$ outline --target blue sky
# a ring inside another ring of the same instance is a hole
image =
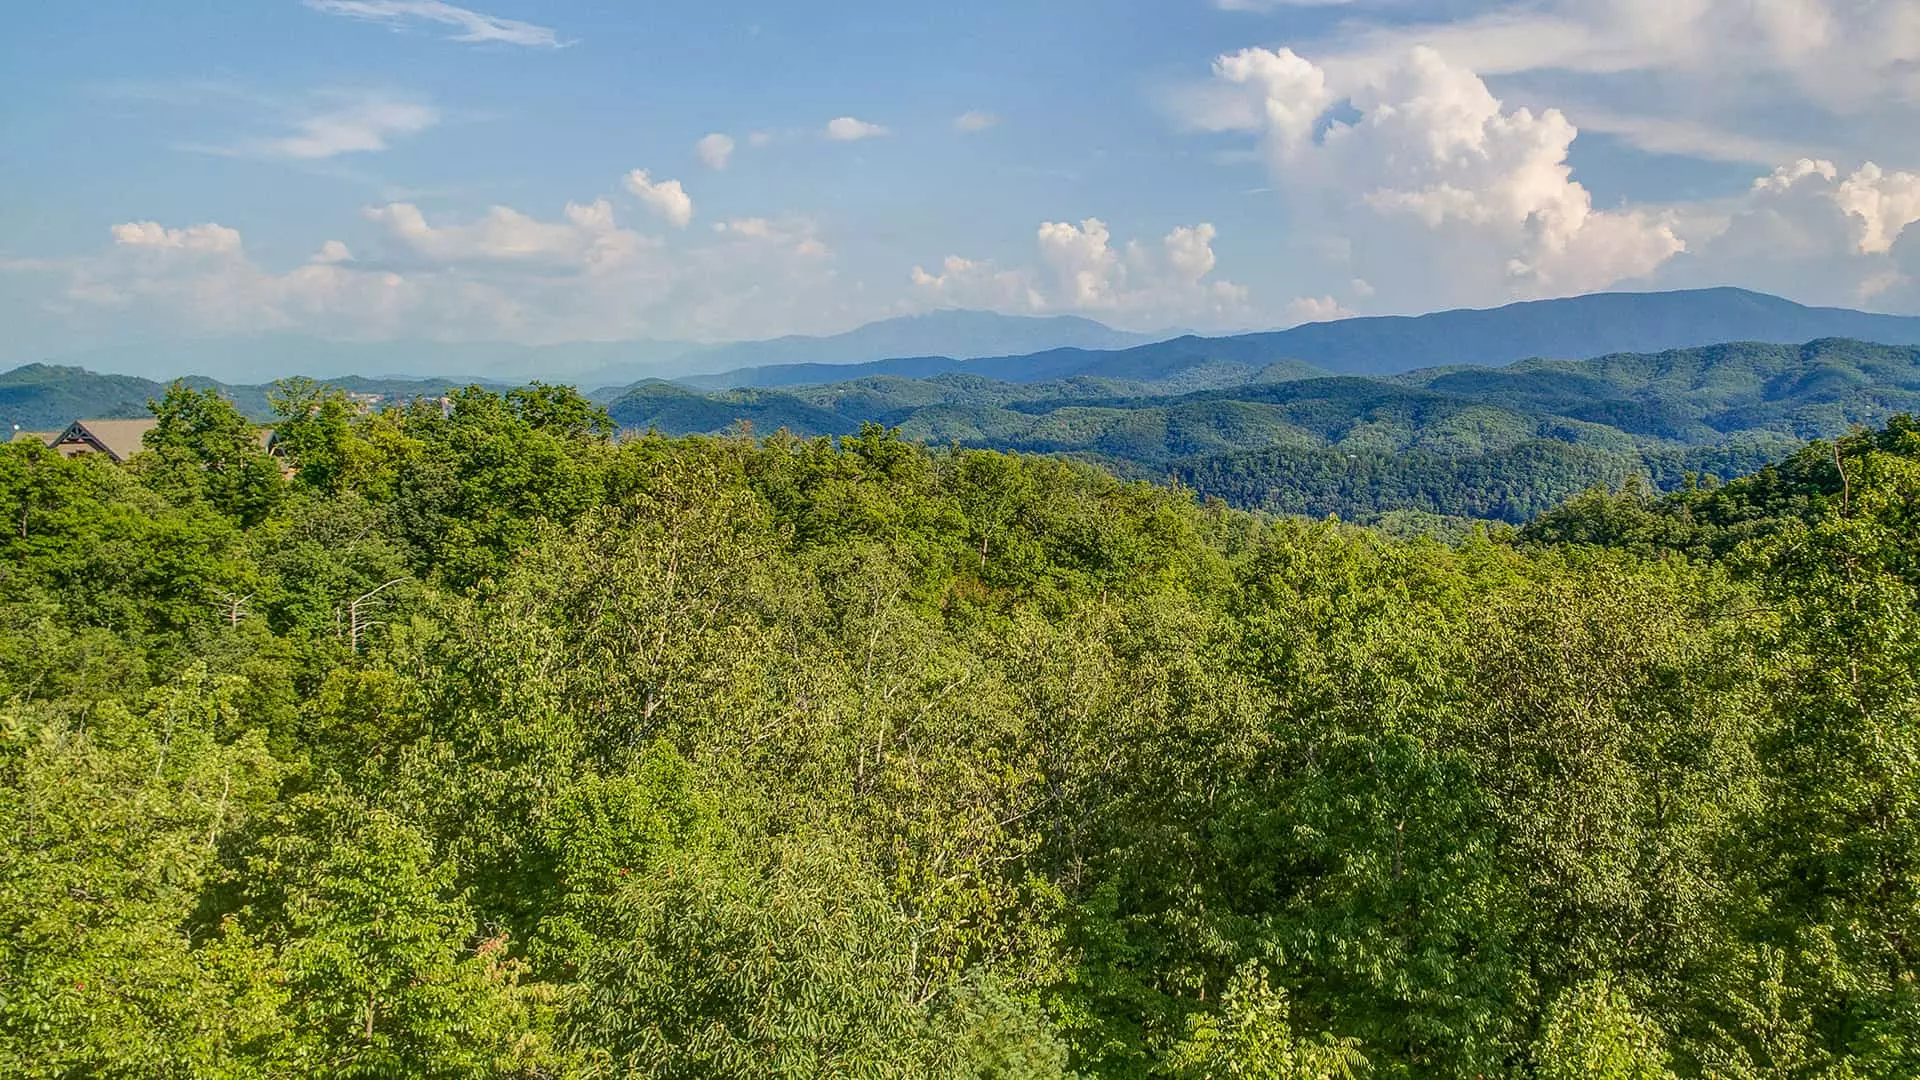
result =
[[[1241,0],[652,5],[574,0],[171,0],[166,5],[101,0],[22,7],[0,45],[0,315],[12,329],[0,363],[132,342],[280,332],[353,340],[720,340],[839,330],[884,316],[954,306],[1085,315],[1127,328],[1228,330],[1620,288],[1741,284],[1812,302],[1920,312],[1920,7],[1907,0],[1527,0],[1521,3]]]

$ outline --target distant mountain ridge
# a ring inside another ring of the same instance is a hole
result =
[[[75,419],[115,419],[148,417],[147,401],[164,397],[167,384],[134,376],[105,374],[62,365],[30,364],[0,374],[0,442],[14,426],[28,431],[59,429]],[[450,388],[472,384],[472,379],[375,379],[348,376],[323,380],[329,385],[353,393],[380,395],[390,400],[406,400],[417,396],[436,397]],[[195,375],[181,380],[196,388],[216,388],[250,419],[263,422],[273,416],[267,396],[271,384],[228,384]],[[481,382],[499,389],[508,384]]]
[[[197,341],[150,342],[65,355],[45,361],[51,365],[161,379],[187,373],[240,385],[263,384],[292,373],[334,379],[356,375],[375,378],[568,382],[588,390],[655,377],[681,377],[742,367],[806,364],[849,364],[895,356],[929,354],[963,358],[1033,352],[1059,347],[1115,350],[1172,336],[1125,332],[1079,316],[1016,316],[983,311],[947,310],[880,320],[840,334],[714,344],[645,340],[527,345],[505,342],[452,343],[429,341],[342,342],[281,333]]]
[[[686,373],[698,368],[673,367],[674,359],[698,346],[671,342],[579,342],[537,347],[506,342],[451,343],[430,341],[342,342],[281,333],[191,341],[162,341],[84,351],[48,358],[42,364],[165,382],[181,376],[198,377],[233,385],[266,385],[279,378],[298,374],[333,381],[354,377],[378,380],[431,380],[464,384],[474,382],[523,383],[532,379],[597,384],[608,371],[629,381],[659,371]]]
[[[1920,344],[1920,318],[1805,306],[1785,299],[1733,287],[1653,293],[1607,293],[1518,303],[1490,309],[1462,309],[1415,316],[1375,316],[1307,324],[1286,330],[1219,337],[1188,336],[1117,350],[1065,348],[977,359],[916,355],[832,369],[816,365],[748,369],[682,381],[697,388],[798,386],[884,375],[924,378],[945,372],[962,372],[1008,382],[1038,382],[1074,377],[1097,377],[1161,383],[1191,373],[1190,382],[1243,380],[1277,361],[1305,362],[1335,375],[1384,375],[1450,365],[1499,366],[1531,358],[1576,359],[1611,353],[1651,353],[1731,342],[1791,344],[1826,338],[1844,338],[1894,345]]]
[[[1080,316],[1008,316],[985,311],[949,310],[882,320],[830,337],[789,336],[770,340],[704,347],[696,357],[702,369],[719,375],[695,375],[680,380],[690,385],[725,389],[727,375],[741,370],[836,369],[891,357],[935,354],[962,359],[1010,355],[1059,348],[1106,350],[1126,348],[1160,340],[1162,336],[1122,331]],[[954,343],[941,349],[933,344],[942,341]]]

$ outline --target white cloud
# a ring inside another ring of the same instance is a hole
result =
[[[733,241],[742,241],[785,250],[806,258],[824,258],[832,256],[831,250],[819,237],[819,225],[814,219],[803,217],[788,217],[777,221],[763,217],[735,217],[716,223],[713,227],[714,233]]]
[[[917,294],[934,305],[990,309],[1014,312],[1030,312],[1047,310],[1047,298],[1040,292],[1031,272],[1023,269],[1002,269],[987,263],[950,255],[943,262],[937,275],[917,265],[911,271],[910,280]]]
[[[1756,178],[1752,185],[1753,192],[1785,193],[1792,190],[1803,180],[1811,176],[1819,176],[1830,182],[1837,177],[1837,170],[1831,161],[1802,158],[1794,162],[1776,168],[1771,175]]]
[[[1907,232],[1920,218],[1920,207],[1911,200],[1917,178],[1912,174],[1888,172],[1869,161],[1847,174],[1827,160],[1800,159],[1756,180],[1747,196],[1720,207],[1700,207],[1687,224],[1698,235],[1690,239],[1690,255],[1672,262],[1654,282],[1664,287],[1735,283],[1812,302],[1908,311],[1920,306],[1920,247]]]
[[[1059,285],[1062,306],[1085,310],[1114,307],[1115,280],[1121,273],[1119,255],[1110,248],[1108,227],[1098,219],[1089,218],[1079,225],[1062,222],[1045,222],[1038,229],[1038,242],[1041,262],[1052,271]]]
[[[697,156],[706,167],[715,170],[725,170],[736,147],[735,139],[723,133],[711,133],[698,140],[695,147]]]
[[[1920,174],[1905,172],[1888,173],[1872,162],[1868,162],[1835,189],[1835,199],[1840,208],[1859,221],[1858,250],[1864,254],[1886,254],[1908,225],[1920,220]]]
[[[366,211],[366,219],[381,227],[386,238],[410,254],[438,264],[485,263],[522,263],[581,269],[608,269],[620,266],[654,242],[615,223],[611,204],[602,198],[590,204],[567,203],[562,221],[546,223],[507,206],[494,205],[477,221],[464,225],[431,226],[416,205],[398,202]]]
[[[394,139],[420,133],[439,123],[440,115],[437,109],[420,103],[369,96],[297,120],[294,133],[278,137],[251,140],[231,147],[212,149],[214,153],[307,160],[325,159],[344,154],[385,151]]]
[[[69,261],[57,269],[66,279],[55,311],[90,326],[122,319],[144,334],[160,331],[195,336],[254,332],[308,325],[399,328],[395,303],[408,293],[411,284],[392,273],[363,271],[346,265],[344,245],[330,241],[314,259],[279,275],[265,271],[247,257],[239,231],[213,223],[171,229],[151,221],[112,226],[113,246],[102,255]]]
[[[219,254],[238,253],[241,248],[241,235],[237,230],[210,223],[190,226],[179,229],[168,229],[154,221],[115,224],[110,231],[115,243],[123,247]]]
[[[653,182],[646,169],[634,169],[624,177],[624,186],[651,211],[675,227],[683,228],[689,224],[693,215],[693,202],[678,180]]]
[[[1211,245],[1217,234],[1211,223],[1172,229],[1155,249],[1133,241],[1115,249],[1107,224],[1094,217],[1077,223],[1045,222],[1035,232],[1039,268],[1005,268],[955,255],[946,257],[937,274],[917,265],[909,276],[917,297],[930,306],[966,306],[1030,312],[1086,311],[1145,326],[1166,319],[1194,319],[1229,324],[1246,313],[1246,289],[1229,281],[1209,280],[1216,261]]]
[[[525,22],[488,15],[437,0],[304,0],[307,7],[320,12],[399,27],[414,22],[425,22],[455,27],[452,40],[469,43],[498,43],[541,48],[561,48],[563,44],[553,29]]]
[[[955,130],[964,133],[979,133],[996,126],[1002,122],[1002,118],[994,114],[977,110],[971,110],[956,116],[952,122]]]
[[[1604,107],[1583,118],[1592,127],[1648,139],[1650,149],[1771,164],[1782,159],[1776,150],[1784,142],[1797,154],[1819,145],[1862,156],[1909,130],[1911,109],[1920,99],[1920,6],[1905,0],[1512,0],[1466,20],[1379,24],[1348,22],[1312,50],[1338,82],[1378,75],[1416,45],[1432,47],[1456,64],[1485,76],[1513,76],[1510,92],[1525,95],[1535,84]],[[1670,137],[1683,129],[1702,135],[1691,148]],[[1552,80],[1537,84],[1526,77],[1536,73]]]
[[[823,130],[824,137],[832,141],[855,141],[885,136],[891,133],[886,127],[847,116],[842,116],[829,121]]]
[[[1288,196],[1304,224],[1331,231],[1346,243],[1363,274],[1397,283],[1397,301],[1414,304],[1555,295],[1588,291],[1649,274],[1686,247],[1669,212],[1644,208],[1595,209],[1589,192],[1573,178],[1566,159],[1577,130],[1559,111],[1505,108],[1474,72],[1452,65],[1431,48],[1415,47],[1394,66],[1367,70],[1346,82],[1289,50],[1251,49],[1221,57],[1215,65],[1216,80],[1251,95],[1244,115],[1262,136],[1275,186]],[[1344,100],[1358,117],[1337,117],[1332,107]]]
[[[755,239],[766,239],[774,236],[774,226],[769,220],[763,217],[731,218],[714,224],[713,228],[716,233],[725,233]]]
[[[81,340],[158,335],[193,337],[282,330],[358,340],[406,339],[548,341],[659,338],[699,340],[838,330],[879,310],[855,308],[838,284],[831,251],[810,218],[748,218],[723,223],[706,239],[676,249],[618,226],[610,202],[570,203],[559,220],[542,220],[505,206],[466,222],[431,222],[416,206],[400,203],[366,211],[376,257],[358,260],[343,241],[329,241],[309,258],[281,271],[263,266],[246,252],[238,231],[214,223],[170,228],[157,222],[131,222],[112,228],[113,244],[99,254],[74,259],[0,262],[0,269],[58,283],[42,310],[73,325]]]
[[[1332,295],[1316,297],[1304,296],[1290,301],[1285,310],[1289,324],[1300,324],[1331,321],[1353,317],[1356,313],[1344,306]]]
[[[1311,139],[1317,124],[1336,99],[1328,84],[1325,72],[1286,47],[1276,51],[1254,48],[1219,57],[1213,67],[1217,78],[1236,85],[1255,88],[1259,109],[1223,114],[1215,123],[1221,127],[1262,128],[1282,152],[1290,154]]]
[[[1741,134],[1694,121],[1667,116],[1620,112],[1598,104],[1569,102],[1561,107],[1581,130],[1610,134],[1637,148],[1650,153],[1738,164],[1766,164],[1793,159],[1803,151],[1804,144],[1764,136]]]
[[[1354,288],[1307,300],[1401,312],[1626,287],[1738,284],[1821,302],[1895,309],[1920,306],[1919,170],[1844,147],[1870,143],[1899,153],[1920,91],[1920,5],[1864,0],[1604,0],[1591,4],[1549,0],[1452,23],[1408,28],[1344,24],[1337,47],[1308,59],[1291,49],[1251,49],[1220,56],[1208,85],[1188,88],[1173,103],[1188,126],[1206,131],[1254,131],[1300,248],[1318,253],[1318,273],[1334,281],[1363,276],[1379,296]],[[1751,191],[1715,200],[1602,206],[1574,175],[1568,154],[1579,132],[1575,118],[1647,151],[1761,166]],[[1502,101],[1483,80],[1491,72],[1527,104]],[[1811,144],[1841,148],[1825,156],[1796,149]],[[1551,98],[1563,94],[1576,102],[1564,111]]]

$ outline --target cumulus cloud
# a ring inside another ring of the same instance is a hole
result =
[[[166,228],[155,221],[115,224],[110,231],[115,244],[123,247],[220,254],[238,253],[241,248],[241,235],[237,230],[211,223],[194,225],[178,229]]]
[[[918,299],[931,306],[961,306],[1025,312],[1087,312],[1140,324],[1173,318],[1228,322],[1245,315],[1247,290],[1229,281],[1209,280],[1217,261],[1211,246],[1217,231],[1208,223],[1174,228],[1154,248],[1132,240],[1116,249],[1108,225],[1095,217],[1078,222],[1044,222],[1036,231],[1037,268],[1006,268],[956,255],[947,256],[936,273],[916,265],[909,277]]]
[[[983,132],[1001,123],[1001,117],[991,113],[977,110],[972,110],[961,114],[953,119],[953,126],[956,131],[969,134]]]
[[[936,306],[953,306],[1017,312],[1036,312],[1048,309],[1048,299],[1041,293],[1031,271],[1024,269],[1003,269],[986,262],[972,260],[956,255],[948,255],[935,273],[916,265],[911,271],[910,280],[918,295]]]
[[[1257,103],[1258,111],[1246,110],[1222,114],[1210,122],[1212,126],[1262,128],[1279,151],[1290,156],[1311,139],[1316,125],[1337,99],[1328,84],[1326,73],[1288,48],[1274,50],[1251,48],[1219,57],[1213,66],[1217,79],[1256,91],[1251,100]]]
[[[590,204],[567,203],[561,221],[542,221],[505,205],[492,206],[478,221],[463,225],[430,225],[416,204],[396,203],[367,210],[366,218],[381,229],[386,239],[407,253],[435,263],[521,263],[585,269],[618,267],[651,243],[645,237],[616,225],[611,204],[602,198]]]
[[[1312,50],[1250,50],[1221,57],[1208,85],[1192,87],[1174,104],[1183,121],[1203,131],[1257,131],[1275,188],[1303,234],[1323,242],[1322,276],[1361,274],[1379,284],[1380,300],[1334,290],[1344,305],[1408,310],[1602,288],[1736,283],[1834,303],[1905,305],[1912,275],[1913,160],[1862,161],[1906,146],[1912,106],[1920,100],[1920,6],[1876,0],[1688,0],[1682,2],[1548,0],[1504,7],[1458,22],[1375,27],[1351,20]],[[1651,152],[1754,165],[1762,181],[1743,196],[1665,204],[1602,206],[1575,180],[1565,151],[1584,128]],[[1497,100],[1481,77],[1502,76]]]
[[[695,146],[696,154],[704,165],[716,171],[726,169],[737,145],[733,138],[723,133],[711,133],[699,139]]]
[[[312,258],[312,262],[324,264],[334,264],[353,261],[354,257],[347,245],[338,240],[327,240]]]
[[[1920,206],[1911,201],[1917,177],[1909,173],[1889,172],[1869,161],[1848,172],[1823,159],[1798,159],[1756,179],[1746,197],[1718,207],[1703,208],[1688,224],[1698,235],[1690,241],[1690,254],[1666,267],[1655,283],[1666,287],[1734,283],[1815,302],[1911,310],[1920,304],[1920,246],[1908,231],[1920,218]]]
[[[251,261],[238,230],[212,223],[171,229],[156,222],[130,222],[111,227],[112,248],[100,255],[68,261],[53,270],[65,278],[56,309],[92,326],[116,318],[129,319],[144,332],[159,330],[201,336],[318,325],[398,328],[396,304],[409,287],[398,275],[352,268],[344,244],[329,242],[314,259],[282,273],[267,272]]]
[[[1858,221],[1857,247],[1862,254],[1887,254],[1908,225],[1920,220],[1920,174],[1905,172],[1888,173],[1872,162],[1867,162],[1837,187],[1833,195],[1840,208]]]
[[[1317,297],[1303,296],[1290,301],[1285,310],[1289,324],[1300,324],[1331,321],[1353,317],[1356,313],[1347,308],[1331,295]]]
[[[848,116],[842,116],[829,121],[823,131],[824,137],[832,141],[856,141],[890,135],[889,129],[881,125],[864,121]]]
[[[564,46],[553,29],[525,22],[488,15],[437,0],[304,0],[307,7],[323,13],[398,27],[419,23],[431,23],[455,28],[452,40],[469,43],[498,43],[552,49]]]
[[[1354,268],[1423,295],[1398,297],[1416,303],[1564,295],[1596,289],[1651,273],[1686,247],[1671,213],[1651,208],[1598,209],[1566,163],[1577,129],[1556,109],[1507,108],[1471,70],[1453,65],[1431,48],[1414,47],[1395,65],[1340,79],[1289,49],[1250,49],[1220,57],[1214,68],[1216,80],[1249,96],[1241,125],[1259,133],[1276,187],[1302,212],[1303,220],[1334,231],[1361,264]]]
[[[625,188],[651,211],[673,226],[683,228],[689,224],[693,215],[693,202],[678,180],[654,182],[646,169],[634,169],[623,180]]]

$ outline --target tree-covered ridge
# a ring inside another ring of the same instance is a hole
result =
[[[723,431],[736,422],[809,434],[851,433],[870,421],[899,427],[907,438],[928,443],[1076,455],[1144,479],[1170,477],[1241,507],[1370,521],[1396,510],[1521,522],[1594,485],[1616,486],[1637,475],[1670,489],[1691,473],[1729,478],[1754,470],[1810,438],[1834,435],[1920,407],[1920,349],[1821,339],[1802,346],[1740,344],[1572,361],[1528,361],[1505,368],[1440,368],[1387,378],[1328,377],[1294,362],[1251,373],[1209,369],[1184,376],[1233,384],[1179,393],[1114,377],[1011,384],[958,373],[917,380],[884,377],[813,387],[700,394],[666,383],[647,383],[609,405],[610,414],[624,426],[673,434]]]
[[[1595,544],[1649,553],[1675,551],[1699,558],[1728,557],[1748,542],[1770,538],[1796,527],[1815,524],[1832,513],[1851,513],[1853,471],[1870,462],[1920,457],[1920,428],[1911,416],[1900,415],[1879,430],[1860,430],[1832,442],[1815,441],[1785,460],[1723,484],[1694,480],[1678,491],[1660,494],[1636,484],[1610,490],[1597,487],[1529,523],[1521,533],[1528,541],[1557,544]]]
[[[1880,1077],[1920,1073],[1920,452],[1905,421],[1838,453],[1842,497],[1799,498],[1815,456],[1748,485],[1776,524],[1692,559],[1627,544],[1403,541],[1347,524],[1261,518],[1056,459],[918,447],[877,426],[846,439],[609,437],[609,418],[572,392],[538,385],[365,414],[305,383],[276,393],[292,479],[259,455],[243,421],[215,393],[170,390],[146,452],[123,468],[16,443],[0,462],[0,1073],[25,1076]]]
[[[58,430],[76,419],[144,418],[149,415],[149,403],[164,396],[169,384],[134,376],[103,374],[77,367],[34,363],[0,373],[0,430]],[[329,387],[398,403],[422,396],[436,397],[464,383],[458,380],[377,378],[345,376],[325,380]],[[216,389],[246,417],[258,421],[270,421],[275,415],[269,399],[274,387],[266,384],[227,384],[199,376],[178,380],[195,389]],[[499,391],[507,386],[484,383]]]

